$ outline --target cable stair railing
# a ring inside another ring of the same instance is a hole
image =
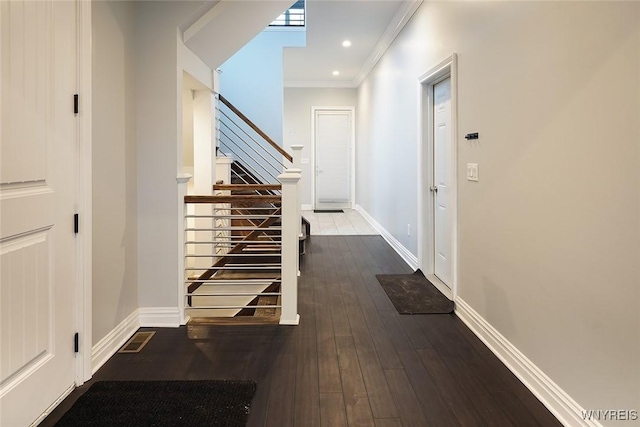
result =
[[[273,141],[221,95],[218,108],[219,150],[218,155],[232,157],[229,182],[218,183],[212,187],[213,195],[185,195],[185,264],[184,299],[185,315],[190,318],[189,324],[200,325],[227,323],[262,324],[274,323],[297,324],[297,284],[301,221],[298,198],[299,169],[292,169],[293,157]]]

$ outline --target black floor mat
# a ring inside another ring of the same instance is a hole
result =
[[[230,426],[241,427],[246,425],[250,404],[256,389],[256,383],[252,381],[102,381],[92,385],[87,392],[80,397],[66,414],[59,421],[55,426],[102,426],[106,427],[145,426]]]
[[[400,314],[442,314],[451,313],[454,308],[454,303],[445,296],[432,284],[427,280],[419,269],[414,274],[407,274],[376,275],[376,277],[387,294],[395,307]]]
[[[314,209],[314,213],[342,213],[344,212],[343,209]]]

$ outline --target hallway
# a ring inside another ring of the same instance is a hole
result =
[[[227,379],[251,379],[257,381],[257,390],[251,408],[248,426],[459,426],[557,426],[561,425],[546,409],[454,315],[398,315],[375,278],[378,273],[408,273],[409,268],[380,236],[313,236],[303,258],[299,297],[301,321],[298,327],[260,326],[193,327],[189,332],[198,339],[189,339],[187,328],[161,329],[139,354],[117,354],[94,376],[94,380]],[[42,425],[51,426],[82,392],[88,388],[89,383],[73,393]]]

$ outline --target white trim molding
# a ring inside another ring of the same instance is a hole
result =
[[[79,356],[76,361],[75,374],[75,384],[79,386],[92,377],[92,359],[90,350],[92,341],[92,193],[92,2],[83,0],[77,2],[77,22],[78,39],[77,43],[78,59],[78,93],[80,97],[80,101],[77,126],[79,140],[77,153],[79,165],[77,185],[78,197],[78,210],[80,222],[80,231],[77,237],[78,242],[77,253],[77,279],[76,302],[77,323],[76,327],[79,335]]]
[[[389,232],[380,224],[365,210],[360,205],[356,205],[355,210],[361,214],[370,224],[400,256],[414,271],[418,268],[418,258],[413,254],[403,245]]]
[[[313,210],[313,205],[311,204],[302,204],[301,206],[301,210],[304,211],[309,211]]]
[[[455,313],[471,330],[502,362],[549,410],[563,425],[575,427],[603,427],[600,423],[594,420],[584,420],[582,416],[585,410],[554,382],[539,368],[468,304],[458,296],[455,300]]]
[[[181,323],[180,307],[143,307],[138,309],[140,327],[179,327]]]
[[[138,310],[135,310],[109,333],[92,347],[91,356],[92,374],[102,367],[107,360],[115,354],[140,327],[139,314]]]

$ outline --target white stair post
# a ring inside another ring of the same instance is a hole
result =
[[[290,147],[292,151],[293,163],[293,168],[286,171],[290,172],[296,171],[302,175],[301,161],[302,149],[305,147],[302,145],[291,145]],[[303,235],[302,230],[301,204],[301,186],[300,181],[297,186],[298,188],[297,204],[298,208],[298,214],[299,219],[298,221],[299,227],[298,230],[300,238]]]
[[[298,304],[298,265],[299,225],[300,219],[298,215],[298,207],[297,187],[301,176],[299,172],[294,172],[289,170],[277,177],[282,185],[282,250],[281,257],[282,261],[281,294],[281,313],[280,324],[289,325],[295,325],[299,324]]]

